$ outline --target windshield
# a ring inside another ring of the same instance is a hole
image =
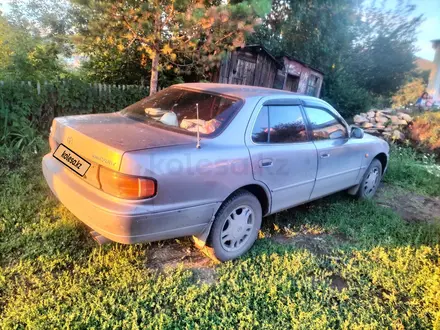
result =
[[[167,88],[124,109],[121,113],[134,119],[158,123],[167,127],[174,128],[188,132],[197,132],[197,128],[201,134],[210,135],[226,126],[241,104],[240,100],[235,99],[202,91],[191,90],[176,88]],[[197,118],[196,104],[198,104],[199,112],[199,121]]]

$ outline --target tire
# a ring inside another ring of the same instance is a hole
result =
[[[376,192],[382,178],[382,164],[378,159],[374,159],[366,171],[362,180],[360,184],[359,189],[356,196],[360,199],[371,199]]]
[[[228,261],[239,257],[246,253],[253,245],[257,237],[261,226],[262,218],[262,208],[257,198],[249,192],[244,190],[239,190],[227,199],[222,205],[216,215],[207,242],[208,247],[210,247],[211,253],[218,261]]]

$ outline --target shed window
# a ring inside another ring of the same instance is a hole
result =
[[[313,74],[312,73],[309,77],[308,81],[307,86],[306,94],[312,96],[317,96],[317,90],[319,81],[319,77]]]

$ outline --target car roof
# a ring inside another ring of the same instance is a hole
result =
[[[291,96],[296,96],[304,102],[304,105],[315,106],[324,106],[329,109],[340,118],[342,118],[341,116],[330,104],[323,100],[315,97],[293,92],[282,90],[256,86],[216,83],[184,83],[171,86],[174,87],[192,89],[225,95],[238,98],[244,99],[252,97],[259,97],[272,96],[276,97]]]
[[[241,85],[230,84],[212,83],[185,83],[183,84],[178,84],[173,86],[183,88],[187,88],[201,90],[209,92],[222,94],[244,99],[246,98],[258,96],[272,96],[281,95],[279,96],[288,95],[302,95],[293,92],[281,90],[262,87],[255,86]]]

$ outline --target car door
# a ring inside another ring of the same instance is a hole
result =
[[[250,153],[254,178],[266,184],[272,193],[272,202],[271,213],[308,201],[313,188],[317,170],[317,153],[315,145],[309,138],[303,111],[299,102],[290,104],[279,104],[272,102],[261,107],[254,114],[246,139],[247,146]]]
[[[311,197],[312,200],[350,187],[356,184],[362,161],[363,155],[358,143],[349,138],[349,133],[347,129],[347,125],[332,111],[323,107],[315,107],[305,106],[304,109],[309,122],[312,138],[317,150],[318,156],[318,167],[315,185]]]

